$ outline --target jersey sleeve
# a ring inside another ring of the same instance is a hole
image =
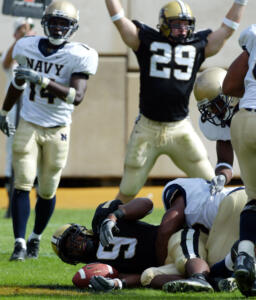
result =
[[[241,32],[239,39],[239,45],[240,45],[242,49],[247,50],[249,54],[251,52],[255,42],[256,36],[256,24],[253,24]]]
[[[96,73],[98,65],[98,54],[95,50],[84,45],[81,45],[81,50],[79,54],[76,58],[76,63],[74,64],[74,68],[73,73],[84,73],[88,75],[93,75]]]
[[[173,200],[179,195],[183,195],[183,196],[186,202],[186,193],[184,189],[181,185],[174,182],[169,182],[164,188],[162,195],[162,199],[164,206],[165,210],[168,210],[171,206],[172,200]]]
[[[119,200],[114,200],[106,202],[105,202],[99,205],[96,210],[92,221],[92,227],[93,231],[95,234],[99,234],[100,228],[100,226],[103,220],[111,213],[118,209],[118,206],[122,204],[123,203]]]

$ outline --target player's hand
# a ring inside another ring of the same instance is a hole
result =
[[[119,279],[116,279],[106,278],[102,276],[93,276],[90,281],[90,286],[89,284],[90,289],[91,289],[97,292],[107,292],[111,291],[115,289],[121,289],[122,287],[123,286],[115,283],[115,281]]]
[[[18,66],[14,71],[17,79],[21,79],[32,82],[32,83],[41,85],[42,83],[43,77],[37,72],[29,68],[25,67]]]
[[[2,114],[0,111],[0,130],[9,137],[10,136],[14,134],[16,130],[15,131],[15,127],[12,123],[11,124],[8,120],[7,116]]]
[[[214,195],[222,190],[226,182],[226,177],[222,174],[215,176],[211,181],[210,187],[210,191],[211,195]]]
[[[109,218],[106,218],[102,223],[100,227],[100,233],[99,238],[100,236],[100,241],[103,247],[108,246],[110,242],[113,238],[113,233],[112,231],[118,232],[119,230],[117,226],[116,227],[116,222]]]

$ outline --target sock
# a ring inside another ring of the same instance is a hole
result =
[[[16,239],[21,238],[25,239],[26,227],[27,223],[30,213],[30,208],[29,191],[24,191],[15,189],[13,194],[12,205],[12,219],[14,235]]]
[[[241,212],[240,217],[240,241],[244,240],[248,240],[253,242],[255,245],[256,241],[255,233],[256,231],[256,221],[255,223],[256,217],[256,210],[253,209],[256,207],[255,200],[250,200],[252,201],[248,202],[243,211]]]
[[[219,277],[224,278],[231,277],[233,272],[227,268],[226,264],[225,263],[225,259],[223,259],[223,260],[219,262],[214,264],[210,269],[210,276],[214,278]]]
[[[40,233],[39,235],[33,232],[32,232],[28,238],[28,242],[29,241],[32,239],[36,239],[40,240],[42,235]]]
[[[38,194],[37,202],[35,208],[35,223],[34,227],[33,232],[38,235],[41,235],[42,233],[46,227],[54,210],[56,201],[56,196],[55,196],[51,199],[45,199],[41,198]]]
[[[254,258],[255,258],[255,246],[253,242],[248,240],[243,240],[239,242],[238,249],[238,253],[241,252],[245,252]]]

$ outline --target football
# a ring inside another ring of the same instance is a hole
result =
[[[86,288],[88,288],[91,277],[96,275],[98,276],[102,276],[110,278],[118,278],[118,271],[110,265],[101,263],[90,263],[79,269],[75,274],[72,279],[73,284],[77,287],[81,289]]]

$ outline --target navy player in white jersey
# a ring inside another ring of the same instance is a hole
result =
[[[193,128],[188,117],[188,109],[189,99],[198,70],[206,58],[214,55],[219,52],[226,41],[238,26],[247,0],[235,0],[218,29],[214,31],[208,30],[194,32],[195,26],[195,19],[189,6],[181,0],[173,0],[160,9],[158,31],[140,22],[129,20],[125,15],[119,0],[105,0],[110,16],[126,45],[134,51],[140,67],[140,88],[139,115],[135,123],[127,148],[123,174],[119,192],[116,198],[126,202],[134,198],[146,181],[149,173],[160,155],[165,154],[189,177],[200,177],[210,180],[215,176],[214,171],[208,159],[206,149]]]
[[[232,119],[231,126],[231,139],[234,150],[237,156],[239,165],[241,172],[241,179],[243,180],[248,198],[248,202],[240,216],[240,241],[238,245],[238,254],[234,268],[234,272],[240,291],[246,296],[256,296],[256,290],[255,258],[256,230],[255,220],[256,216],[256,179],[255,175],[256,161],[256,150],[255,152],[256,138],[255,132],[256,120],[255,116],[256,108],[256,99],[255,95],[256,89],[256,34],[256,25],[254,24],[244,30],[241,34],[239,40],[240,45],[244,50],[234,61],[229,68],[223,83],[223,92],[236,97],[241,97],[239,104],[239,110]]]
[[[20,123],[14,136],[13,149],[13,165],[15,177],[15,189],[13,194],[12,209],[13,228],[15,240],[15,246],[10,261],[24,260],[26,258],[37,258],[41,236],[54,210],[56,199],[56,192],[61,176],[62,171],[66,164],[69,148],[71,116],[75,106],[79,105],[83,100],[86,90],[89,76],[95,74],[98,63],[98,55],[95,50],[82,43],[67,41],[78,28],[79,12],[69,1],[55,0],[47,7],[42,18],[42,24],[46,37],[36,36],[24,37],[15,44],[13,51],[13,57],[19,64],[15,72],[15,77],[12,81],[6,95],[0,115],[0,129],[8,135],[13,132],[6,118],[7,114],[22,93],[23,104],[20,114]],[[35,221],[33,231],[25,243],[26,227],[30,212],[30,205],[29,194],[37,175],[38,180],[37,199],[35,210]]]
[[[208,140],[216,141],[217,165],[216,163],[215,172],[216,176],[212,179],[210,188],[212,194],[219,192],[223,187],[231,181],[233,174],[233,169],[234,153],[231,142],[230,131],[230,126],[231,120],[238,107],[237,105],[239,100],[238,98],[225,95],[222,92],[222,84],[227,72],[227,71],[219,67],[211,67],[203,71],[197,78],[194,85],[194,94],[200,114],[199,123],[200,130]]]
[[[238,237],[238,217],[244,205],[240,198],[246,198],[244,189],[234,188],[225,188],[219,193],[213,196],[209,189],[210,183],[202,179],[197,178],[185,179],[181,178],[168,183],[163,191],[163,201],[167,211],[163,217],[160,227],[139,221],[152,210],[153,204],[151,200],[146,198],[136,198],[125,204],[118,200],[109,201],[99,205],[93,217],[92,226],[93,231],[87,230],[83,227],[77,225],[67,224],[59,228],[52,237],[52,245],[55,252],[64,262],[74,264],[80,262],[86,263],[97,261],[112,265],[121,273],[128,273],[129,277],[123,274],[127,287],[139,285],[161,289],[164,283],[186,277],[185,268],[187,268],[189,276],[200,272],[209,271],[209,267],[203,259],[207,259],[210,265],[216,263],[228,253],[233,243]],[[92,283],[95,289],[107,290],[108,280],[96,277]],[[197,290],[213,290],[207,282],[196,279]],[[210,231],[209,238],[205,233]],[[223,230],[223,221],[226,225]],[[191,290],[195,287],[194,281]],[[205,256],[208,250],[208,257]],[[196,269],[192,267],[196,264]]]

